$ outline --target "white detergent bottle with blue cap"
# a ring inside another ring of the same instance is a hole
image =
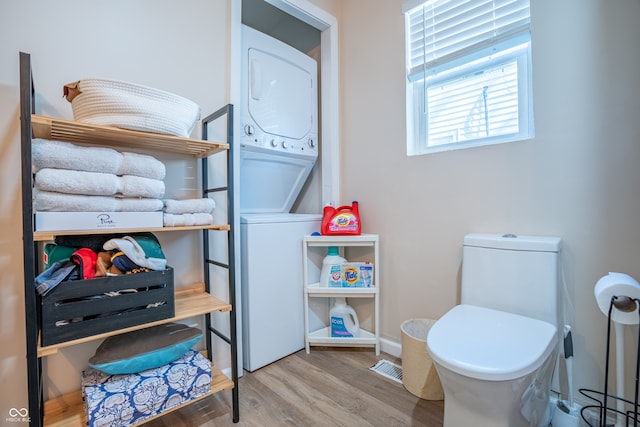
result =
[[[341,264],[346,263],[346,259],[339,255],[339,248],[336,246],[329,246],[327,254],[323,260],[319,285],[321,287],[341,287]]]
[[[331,337],[337,337],[348,338],[357,336],[359,329],[359,323],[357,315],[355,311],[351,306],[347,305],[344,297],[337,297],[334,302],[334,306],[330,310],[330,325]]]

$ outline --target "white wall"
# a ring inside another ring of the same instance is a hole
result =
[[[382,336],[399,342],[401,321],[415,317],[437,318],[458,302],[462,238],[468,232],[490,232],[561,236],[563,243],[562,259],[569,303],[568,320],[574,325],[575,365],[575,386],[602,389],[607,318],[598,310],[592,291],[597,280],[611,270],[625,272],[640,280],[640,86],[637,81],[640,69],[640,52],[635,44],[640,38],[640,3],[634,0],[610,2],[603,0],[531,1],[534,97],[536,137],[528,141],[411,157],[405,155],[404,25],[400,0],[348,0],[341,2],[340,27],[342,99],[342,203],[359,200],[364,232],[380,233],[382,286]],[[628,332],[628,361],[635,361],[637,329]],[[629,376],[636,369],[628,362]]]
[[[36,92],[37,113],[72,119],[71,105],[62,96],[62,85],[82,78],[101,77],[130,81],[179,94],[198,103],[204,116],[227,103],[228,71],[227,26],[229,1],[225,0],[187,0],[179,2],[167,0],[152,0],[96,2],[77,0],[46,1],[40,0],[14,1],[0,0],[0,7],[0,165],[1,177],[0,202],[4,208],[0,213],[0,267],[2,271],[2,286],[0,340],[4,345],[0,346],[0,421],[8,416],[9,409],[27,407],[21,227],[19,111],[19,50],[31,53]],[[56,384],[46,390],[54,395],[80,388],[78,368],[83,368],[96,345],[86,345],[62,351],[57,355],[46,360],[45,367]],[[196,196],[196,162],[169,155],[162,158],[172,178],[167,180],[167,197]],[[176,243],[177,247],[165,251],[167,258],[180,265],[178,284],[198,280],[200,269],[196,258],[182,255],[198,248],[198,242],[183,233],[159,236],[162,243],[169,241]],[[195,265],[181,263],[192,258]],[[193,136],[199,136],[199,128]]]

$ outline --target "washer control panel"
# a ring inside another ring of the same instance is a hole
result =
[[[244,123],[241,141],[241,146],[259,147],[269,149],[277,152],[288,153],[313,157],[317,157],[318,153],[318,146],[315,135],[310,135],[300,140],[288,138],[262,132],[256,125],[249,123]]]

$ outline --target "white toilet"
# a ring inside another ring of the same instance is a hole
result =
[[[549,400],[550,384],[558,351],[558,255],[560,248],[560,238],[505,235],[471,234],[464,237],[461,294],[461,304],[450,310],[433,325],[427,336],[427,349],[435,365],[443,387],[445,398],[444,427],[499,427],[548,426],[551,415]]]

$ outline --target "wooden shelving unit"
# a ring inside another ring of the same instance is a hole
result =
[[[202,140],[198,140],[75,122],[35,114],[34,91],[29,54],[20,52],[20,59],[22,174],[24,263],[28,387],[30,426],[35,427],[46,426],[86,426],[81,391],[75,392],[44,402],[43,389],[42,359],[55,354],[61,349],[152,326],[204,315],[206,327],[206,354],[212,359],[212,333],[230,345],[231,378],[227,377],[213,362],[211,390],[208,394],[171,409],[171,411],[222,390],[232,390],[233,422],[239,422],[238,376],[235,295],[234,231],[229,224],[218,224],[205,226],[169,227],[134,229],[39,232],[34,230],[32,199],[31,138],[53,139],[83,145],[93,145],[120,148],[171,152],[195,157],[202,160],[202,182],[203,198],[214,192],[224,191],[227,196],[227,217],[229,222],[234,218],[233,205],[233,169],[232,154],[233,106],[228,105],[202,120]],[[39,318],[40,308],[34,285],[38,270],[36,253],[39,245],[60,235],[106,234],[115,232],[122,233],[140,232],[199,231],[203,233],[203,282],[175,288],[175,315],[171,318],[147,323],[47,346],[41,346]],[[227,158],[227,187],[208,188],[207,159],[216,153],[225,153]],[[222,300],[211,294],[209,267],[213,265],[228,269],[228,283],[229,301]],[[209,232],[223,232],[227,235],[228,258],[225,262],[211,259],[209,253]],[[207,141],[207,124],[226,116],[227,124],[227,143]],[[224,334],[211,325],[211,312],[225,312],[230,314],[229,334]]]

